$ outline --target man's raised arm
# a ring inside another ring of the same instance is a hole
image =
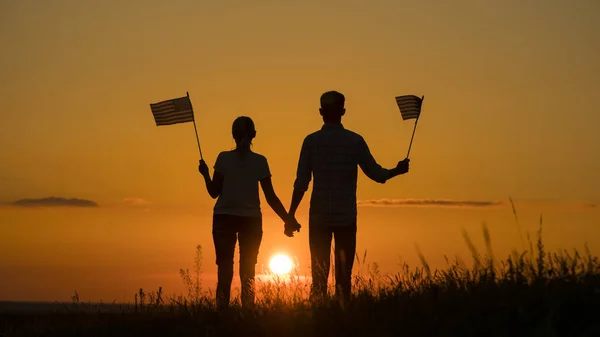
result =
[[[359,165],[364,173],[372,180],[383,184],[388,180],[398,175],[403,174],[408,172],[408,168],[409,158],[405,159],[399,162],[395,168],[391,169],[386,169],[379,165],[373,157],[365,140],[361,136],[359,147],[360,145],[360,158]]]

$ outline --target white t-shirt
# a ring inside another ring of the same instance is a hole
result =
[[[221,152],[218,156],[214,167],[215,171],[223,175],[223,184],[221,193],[214,207],[214,214],[223,214],[254,217],[261,217],[259,193],[259,181],[271,176],[267,160],[264,156],[250,151],[243,156],[234,150]]]

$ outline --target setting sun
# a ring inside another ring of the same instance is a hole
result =
[[[270,262],[269,267],[272,272],[279,275],[286,274],[290,272],[293,266],[293,262],[292,261],[288,256],[280,254],[273,256]]]

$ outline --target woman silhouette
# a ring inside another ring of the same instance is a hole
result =
[[[239,240],[240,262],[239,270],[242,289],[242,307],[251,308],[254,303],[254,287],[255,267],[262,238],[262,216],[259,199],[258,182],[261,185],[267,202],[273,210],[285,223],[285,234],[291,237],[294,230],[299,230],[300,226],[293,217],[289,216],[273,189],[270,170],[265,157],[251,150],[252,141],[256,135],[254,123],[251,118],[243,116],[237,118],[232,124],[232,134],[237,147],[233,150],[221,152],[218,156],[214,168],[214,174],[211,181],[208,165],[201,159],[199,170],[204,177],[208,193],[213,199],[218,198],[214,207],[212,231],[218,269],[217,298],[217,308],[221,311],[229,306],[231,284],[233,277],[234,254],[236,241]]]

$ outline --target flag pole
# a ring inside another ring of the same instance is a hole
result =
[[[417,125],[422,109],[422,105],[424,98],[424,94],[421,99],[421,108],[420,108],[418,117],[416,118],[411,139],[409,146],[408,152],[406,158],[410,157],[409,156],[413,141]]]
[[[202,152],[201,149],[198,135],[196,126],[194,113],[191,101],[189,94],[189,92],[186,92],[187,97],[190,104],[190,107],[192,107],[193,122],[195,132],[197,141],[197,143],[201,160],[203,160]]]

